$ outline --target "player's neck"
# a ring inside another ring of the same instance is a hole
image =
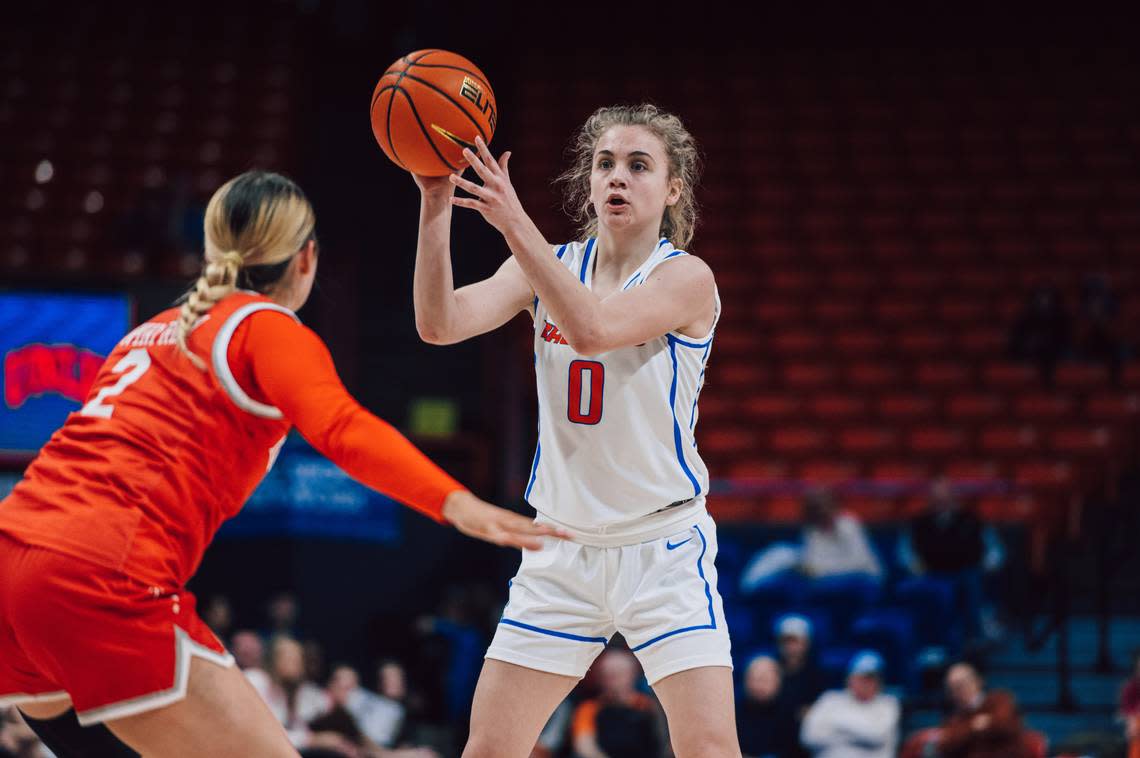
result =
[[[648,227],[643,230],[631,230],[615,233],[603,227],[598,227],[597,260],[595,266],[595,281],[599,275],[619,280],[623,280],[633,274],[649,257],[656,249],[660,239],[658,230]]]

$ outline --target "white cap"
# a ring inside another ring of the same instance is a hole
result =
[[[776,637],[794,637],[807,639],[811,639],[811,622],[806,618],[799,615],[792,614],[786,615],[777,620],[776,625]]]
[[[863,650],[856,654],[850,664],[848,675],[872,675],[881,676],[884,666],[884,662],[881,656],[877,652],[869,650]]]

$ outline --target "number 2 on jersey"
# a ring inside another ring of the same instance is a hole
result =
[[[598,361],[575,360],[570,363],[568,387],[568,418],[572,423],[595,425],[600,421],[603,409],[604,365]],[[583,410],[583,397],[585,386],[589,388],[589,404]],[[589,372],[589,384],[585,385],[583,374]]]
[[[130,350],[112,369],[112,373],[123,374],[116,383],[100,390],[80,411],[82,415],[111,418],[115,406],[104,403],[107,399],[117,396],[129,386],[138,380],[151,366],[151,359],[146,349],[137,348]]]

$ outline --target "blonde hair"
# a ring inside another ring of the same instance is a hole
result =
[[[198,368],[205,370],[206,363],[188,347],[188,337],[199,320],[218,302],[235,291],[244,272],[255,289],[263,290],[281,278],[288,263],[314,236],[315,217],[312,207],[302,191],[294,182],[278,174],[251,170],[230,180],[214,193],[206,207],[204,223],[205,239],[204,266],[201,274],[182,302],[176,335],[177,344]]]
[[[579,225],[579,234],[583,239],[596,236],[598,225],[597,213],[590,200],[590,178],[596,144],[607,129],[617,126],[641,126],[647,128],[664,143],[669,166],[669,179],[681,179],[681,194],[678,202],[665,208],[659,232],[678,248],[685,248],[692,240],[698,216],[695,192],[701,169],[699,152],[695,140],[678,117],[649,103],[633,106],[615,106],[599,108],[590,116],[574,138],[570,148],[573,158],[572,166],[556,180],[564,186],[564,207]]]

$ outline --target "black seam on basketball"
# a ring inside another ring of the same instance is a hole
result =
[[[445,98],[467,117],[477,129],[485,142],[489,141],[483,128],[479,123],[477,119],[471,115],[463,105],[445,91],[433,83],[410,74],[405,71],[406,77],[427,87],[435,91]]]
[[[409,61],[403,70],[399,73],[399,77],[394,84],[397,88],[400,83],[407,74],[408,69],[418,61],[426,57],[432,53],[439,51],[435,49],[431,49],[423,52],[423,54],[413,60]],[[386,75],[389,72],[385,72]],[[407,56],[405,56],[406,61]]]
[[[392,152],[392,155],[395,160],[403,169],[408,170],[407,167],[399,157],[395,147],[395,144],[391,137],[391,110],[396,96],[394,91],[389,101],[386,117],[386,133],[389,146]],[[393,85],[396,91],[401,91],[398,86]]]
[[[396,84],[392,84],[379,89],[375,93],[372,102],[370,106],[370,112],[374,107],[380,96],[386,91],[397,88]]]
[[[462,72],[474,78],[488,90],[493,95],[492,89],[490,85],[484,78],[469,70],[458,66],[447,64],[441,64],[419,63],[417,62],[409,64],[408,68],[417,67],[438,68],[454,70]]]
[[[412,113],[424,136],[441,162],[451,171],[456,171],[457,167],[452,165],[443,155],[435,144],[431,136],[428,132],[419,116],[414,104],[413,100],[407,92],[401,88],[398,91],[405,96]]]

